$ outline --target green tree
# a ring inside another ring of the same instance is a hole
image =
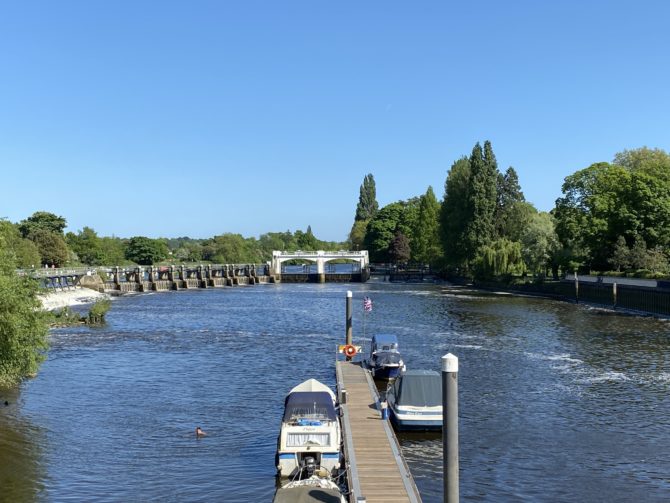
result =
[[[378,210],[378,203],[376,199],[376,187],[373,175],[371,174],[366,175],[360,188],[359,199],[356,210],[355,221],[368,221],[375,216]]]
[[[511,241],[505,238],[500,238],[481,246],[479,253],[475,261],[475,271],[478,278],[485,278],[513,274],[519,274],[523,272],[524,268],[524,263],[522,258],[521,243]]]
[[[297,230],[294,235],[296,244],[297,244],[298,248],[304,251],[314,251],[318,249],[319,245],[318,241],[312,232],[311,226],[309,226],[304,234],[301,230]]]
[[[520,238],[521,246],[521,255],[527,269],[534,274],[546,275],[547,271],[551,264],[553,258],[560,247],[556,233],[553,218],[549,213],[535,211],[533,215],[529,218]]]
[[[120,238],[112,237],[99,237],[100,261],[100,265],[120,265],[124,264],[128,261],[125,257],[126,244]]]
[[[466,228],[466,246],[469,259],[478,256],[480,248],[491,243],[494,238],[494,217],[497,195],[497,173],[495,169],[495,160],[488,140],[485,144],[484,154],[479,143],[474,146],[470,161],[470,168],[471,172],[468,205],[472,212],[472,217]]]
[[[402,231],[397,231],[389,246],[388,253],[391,262],[398,264],[399,263],[405,263],[409,261],[411,252],[409,240]]]
[[[104,265],[102,261],[102,251],[100,245],[100,239],[94,229],[85,226],[77,235],[69,231],[66,236],[66,241],[70,248],[77,256],[82,263],[92,265]]]
[[[11,386],[16,384],[23,378],[37,372],[40,363],[44,360],[47,347],[47,337],[48,329],[46,319],[41,309],[41,304],[37,296],[38,288],[36,282],[25,277],[18,277],[15,271],[16,265],[15,258],[6,243],[3,236],[0,236],[0,386]]]
[[[420,198],[419,209],[419,214],[413,230],[412,245],[413,250],[412,255],[414,260],[422,263],[435,265],[442,256],[442,249],[440,239],[440,206],[431,186],[429,186],[425,194]]]
[[[254,258],[249,250],[248,243],[242,235],[231,233],[224,233],[226,234],[216,236],[207,242],[203,249],[203,258],[211,261],[215,263],[232,264],[241,264],[255,262]]]
[[[613,162],[614,165],[620,166],[632,172],[646,172],[658,176],[670,177],[670,154],[659,148],[651,149],[645,146],[641,148],[629,150],[625,150],[615,155]]]
[[[16,225],[6,220],[0,219],[0,236],[2,236],[9,253],[14,257],[19,268],[27,268],[38,267],[41,263],[41,258],[38,250],[35,244],[31,241],[22,237]]]
[[[519,183],[517,174],[513,167],[509,167],[504,174],[498,172],[497,179],[497,201],[494,218],[497,236],[509,237],[508,232],[509,226],[514,224],[518,216],[517,211],[520,203],[525,201],[524,196]]]
[[[19,229],[23,237],[26,238],[36,230],[44,230],[62,236],[64,230],[67,225],[66,220],[62,217],[49,212],[39,211],[19,223]]]
[[[610,261],[613,267],[618,271],[624,270],[630,267],[630,258],[631,252],[627,245],[626,240],[623,236],[618,236],[615,245]]]
[[[167,245],[163,239],[153,239],[142,236],[131,237],[128,243],[125,252],[125,258],[141,265],[152,265],[165,259],[168,255],[169,251]]]
[[[390,245],[397,231],[402,229],[403,214],[405,210],[405,203],[401,202],[396,202],[388,205],[379,210],[375,216],[369,222],[364,242],[364,245],[369,252],[371,262],[390,262],[389,249]]]
[[[468,158],[463,157],[452,164],[445,182],[445,193],[440,212],[440,232],[446,264],[454,268],[461,267],[467,264],[468,256],[466,242],[466,233],[467,227],[472,217],[472,212],[468,203],[470,187],[470,162]]]
[[[36,228],[29,233],[29,238],[35,245],[40,254],[41,260],[41,264],[50,266],[61,267],[67,263],[69,255],[69,250],[65,242],[64,238],[60,235],[45,229]]]
[[[349,234],[348,244],[351,250],[362,250],[364,247],[364,242],[368,224],[370,220],[358,220],[360,221],[355,221]]]
[[[174,258],[181,262],[200,262],[203,258],[203,252],[201,243],[194,240],[188,240],[190,241],[183,242],[173,253]]]

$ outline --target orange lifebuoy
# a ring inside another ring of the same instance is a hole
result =
[[[357,350],[355,346],[351,345],[346,345],[343,350],[344,353],[347,357],[351,358],[357,354]]]

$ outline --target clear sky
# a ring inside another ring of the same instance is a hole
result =
[[[441,199],[448,170],[454,160],[470,153],[475,142],[491,139],[501,170],[514,165],[527,199],[541,210],[551,210],[566,176],[597,161],[610,161],[616,152],[645,145],[670,150],[670,1],[507,1],[439,2],[213,1],[40,1],[0,2],[0,216],[17,222],[42,209],[66,217],[71,231],[90,225],[101,235],[204,238],[230,231],[253,237],[268,232],[312,228],[318,239],[344,240],[350,230],[363,176],[373,173],[380,205],[420,195],[431,185]]]

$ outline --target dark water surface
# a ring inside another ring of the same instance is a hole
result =
[[[271,501],[274,490],[274,455],[284,396],[291,387],[312,376],[334,387],[334,349],[344,336],[345,290],[355,292],[354,339],[368,341],[373,332],[397,333],[409,368],[439,368],[440,357],[449,351],[459,356],[461,495],[463,501],[669,501],[670,493],[670,322],[615,314],[580,306],[538,299],[483,294],[439,285],[399,285],[373,281],[363,285],[272,285],[127,296],[114,300],[107,327],[101,329],[71,328],[53,331],[49,356],[38,375],[14,392],[0,391],[0,398],[12,404],[0,407],[0,501],[210,501],[243,502]],[[441,502],[441,437],[403,434],[400,441],[425,502]],[[371,295],[375,307],[363,326],[362,295]],[[192,431],[199,425],[210,435],[197,441]]]

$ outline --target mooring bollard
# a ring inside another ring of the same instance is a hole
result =
[[[340,404],[346,404],[347,402],[347,390],[345,389],[341,389],[340,394]]]
[[[443,436],[443,475],[444,503],[459,503],[459,462],[458,429],[458,358],[450,353],[442,357],[442,380]]]

